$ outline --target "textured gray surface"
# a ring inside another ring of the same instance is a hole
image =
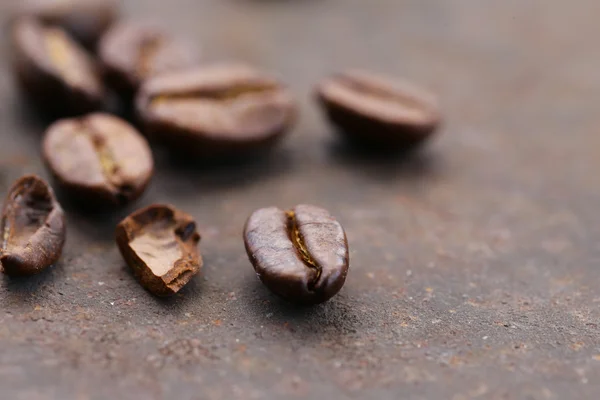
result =
[[[157,175],[147,195],[131,209],[90,217],[68,207],[69,233],[63,261],[41,276],[25,280],[0,280],[0,386],[3,399],[249,399],[278,398],[469,399],[474,398],[527,399],[600,398],[600,244],[600,156],[598,109],[600,102],[599,1],[386,0],[238,1],[232,0],[126,1],[126,12],[154,16],[203,47],[207,60],[241,59],[281,74],[301,100],[302,117],[296,129],[271,159],[246,167],[217,169],[194,165],[175,165],[159,155]],[[311,85],[325,74],[351,64],[411,78],[438,92],[448,120],[437,141],[411,159],[379,161],[358,157],[339,147],[309,97]],[[241,231],[246,217],[256,208],[271,205],[286,207],[299,203],[314,203],[330,210],[346,228],[351,248],[351,270],[343,291],[328,304],[298,310],[274,298],[257,280],[242,248]],[[131,210],[156,201],[169,201],[196,216],[203,236],[201,247],[206,261],[203,273],[175,298],[161,301],[148,294],[132,279],[113,242],[113,225]],[[3,41],[0,53],[0,191],[25,171],[46,175],[39,158],[40,125],[19,99],[7,69],[7,47]],[[2,16],[11,2],[0,3]]]

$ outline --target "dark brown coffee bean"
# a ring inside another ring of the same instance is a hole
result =
[[[361,71],[348,71],[333,76],[320,83],[317,88],[317,97],[330,120],[348,139],[359,144],[383,148],[411,148],[421,143],[432,134],[441,121],[436,99],[431,95],[409,83]]]
[[[143,81],[158,74],[190,67],[196,63],[198,58],[195,51],[156,25],[145,22],[130,21],[119,23],[112,27],[103,38],[99,46],[99,56],[104,66],[107,82],[125,95],[132,96],[136,92]]]
[[[175,149],[198,154],[208,157],[245,153],[268,148],[290,128],[295,118],[295,104],[288,90],[277,81],[246,66],[223,64],[159,76],[146,82],[142,87],[137,98],[137,111],[147,135]]]
[[[196,224],[191,216],[169,205],[151,205],[132,214],[118,224],[116,231],[116,242],[125,260],[142,286],[157,296],[168,296],[177,293],[202,267],[202,259],[197,247],[200,237],[196,230]]]
[[[153,173],[153,159],[151,151],[145,139],[131,126],[119,118],[105,114],[92,114],[81,118],[60,120],[49,127],[43,141],[43,156],[49,169],[63,189],[71,196],[87,205],[121,205],[137,199],[147,187]]]
[[[118,17],[119,9],[117,0],[21,0],[15,10],[15,17],[19,18],[24,16],[33,18],[47,25],[55,25],[64,29],[82,44],[92,50],[104,32]]]
[[[13,27],[14,64],[16,75],[24,90],[43,110],[62,115],[71,115],[84,113],[102,108],[105,94],[103,85],[93,60],[89,55],[60,28],[50,27],[45,27],[31,19],[20,19]]]
[[[244,229],[244,237],[247,254],[259,278],[271,291],[292,302],[312,304],[324,302],[339,292],[345,281],[349,266],[349,255],[346,235],[341,225],[324,209],[308,205],[299,205],[289,211],[283,211],[274,207],[257,210],[249,218]]]
[[[51,188],[43,179],[33,175],[29,175],[21,178],[14,183],[5,200],[2,213],[1,226],[3,236],[0,256],[3,272],[9,275],[30,275],[38,273],[54,263],[60,258],[66,235],[65,217],[62,209],[57,201]]]

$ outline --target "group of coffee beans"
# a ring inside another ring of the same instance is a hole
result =
[[[89,208],[124,205],[142,196],[154,172],[154,162],[148,139],[175,153],[185,153],[204,159],[258,155],[268,150],[289,130],[298,114],[291,92],[275,78],[245,65],[233,63],[203,65],[191,48],[157,26],[139,21],[118,21],[118,2],[103,0],[65,0],[58,2],[27,0],[21,3],[11,25],[15,73],[24,94],[40,109],[59,118],[46,131],[42,145],[44,161],[62,192]],[[349,263],[347,238],[342,227],[327,211],[315,206],[299,205],[287,212],[274,207],[261,209],[251,214],[243,231],[247,254],[258,276],[269,289],[292,302],[315,303],[326,301],[338,292],[345,282]],[[348,71],[329,76],[316,86],[316,97],[328,118],[350,143],[387,151],[414,149],[434,132],[441,119],[435,98],[410,84],[363,71]],[[116,242],[123,256],[142,285],[158,297],[177,293],[203,266],[197,246],[200,239],[193,217],[169,205],[152,205],[127,216],[116,228]],[[65,215],[50,186],[40,177],[29,175],[18,180],[9,191],[2,213],[1,227],[3,235],[0,259],[4,272],[11,275],[35,274],[59,260],[65,240]],[[131,107],[138,129],[124,120],[107,112],[111,92],[117,94],[123,107]]]

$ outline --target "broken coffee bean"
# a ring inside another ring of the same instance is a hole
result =
[[[324,209],[309,205],[299,205],[288,211],[283,211],[275,207],[266,208],[255,211],[248,220],[244,229],[244,240],[247,253],[259,278],[271,291],[292,302],[314,304],[326,301],[338,293],[345,281],[349,266],[349,251],[345,233],[341,225]]]
[[[330,77],[319,84],[317,88],[317,97],[330,120],[346,138],[357,144],[390,150],[412,148],[425,141],[437,128],[441,119],[436,100],[433,96],[410,83],[376,75],[365,71],[348,71]]]
[[[70,38],[66,32],[56,27],[46,27],[31,19],[21,19],[13,25],[13,37],[14,65],[16,76],[24,91],[33,102],[43,111],[60,116],[81,114],[103,108],[104,103],[105,91],[96,66],[93,60],[80,45]]]
[[[175,150],[213,158],[251,153],[255,151],[269,149],[290,127],[294,121],[296,112],[293,99],[289,91],[276,80],[246,66],[222,64],[166,74],[156,77],[145,82],[137,97],[137,112],[146,134],[150,137]]]
[[[158,296],[168,296],[176,293],[202,268],[202,259],[197,247],[200,237],[196,230],[196,224],[191,216],[169,205],[151,205],[132,214],[119,223],[116,229],[116,241],[122,255],[143,287]]]
[[[2,245],[0,249],[0,261],[4,273],[11,275],[32,275],[40,272],[57,261],[61,255],[66,235],[65,217],[62,209],[57,201],[51,188],[43,179],[33,175],[29,175],[21,178],[14,183],[9,192],[3,206],[1,224],[2,236]]]

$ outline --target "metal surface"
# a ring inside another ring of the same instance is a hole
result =
[[[0,386],[3,399],[254,399],[275,398],[472,399],[600,399],[600,212],[600,141],[598,115],[600,104],[599,1],[367,0],[259,1],[224,0],[126,1],[126,13],[155,16],[181,34],[202,45],[207,60],[240,59],[279,73],[301,100],[302,116],[297,127],[273,157],[250,165],[227,168],[174,162],[158,154],[158,173],[147,195],[131,208],[102,215],[87,215],[68,206],[69,234],[63,260],[46,273],[30,279],[0,280]],[[409,159],[379,160],[359,156],[338,145],[310,97],[311,86],[326,73],[348,66],[358,66],[414,79],[440,94],[447,123],[435,143]],[[294,308],[274,297],[257,280],[245,254],[240,232],[246,217],[258,207],[312,202],[330,210],[346,227],[351,249],[351,269],[345,288],[330,303],[311,308]],[[196,216],[203,237],[201,247],[205,260],[204,272],[174,299],[160,301],[137,285],[112,242],[115,223],[135,208],[158,201],[172,203]],[[8,71],[5,42],[0,51],[0,189],[4,193],[12,181],[26,171],[46,175],[39,158],[39,141],[43,126],[20,100]],[[4,16],[11,1],[0,4]]]

